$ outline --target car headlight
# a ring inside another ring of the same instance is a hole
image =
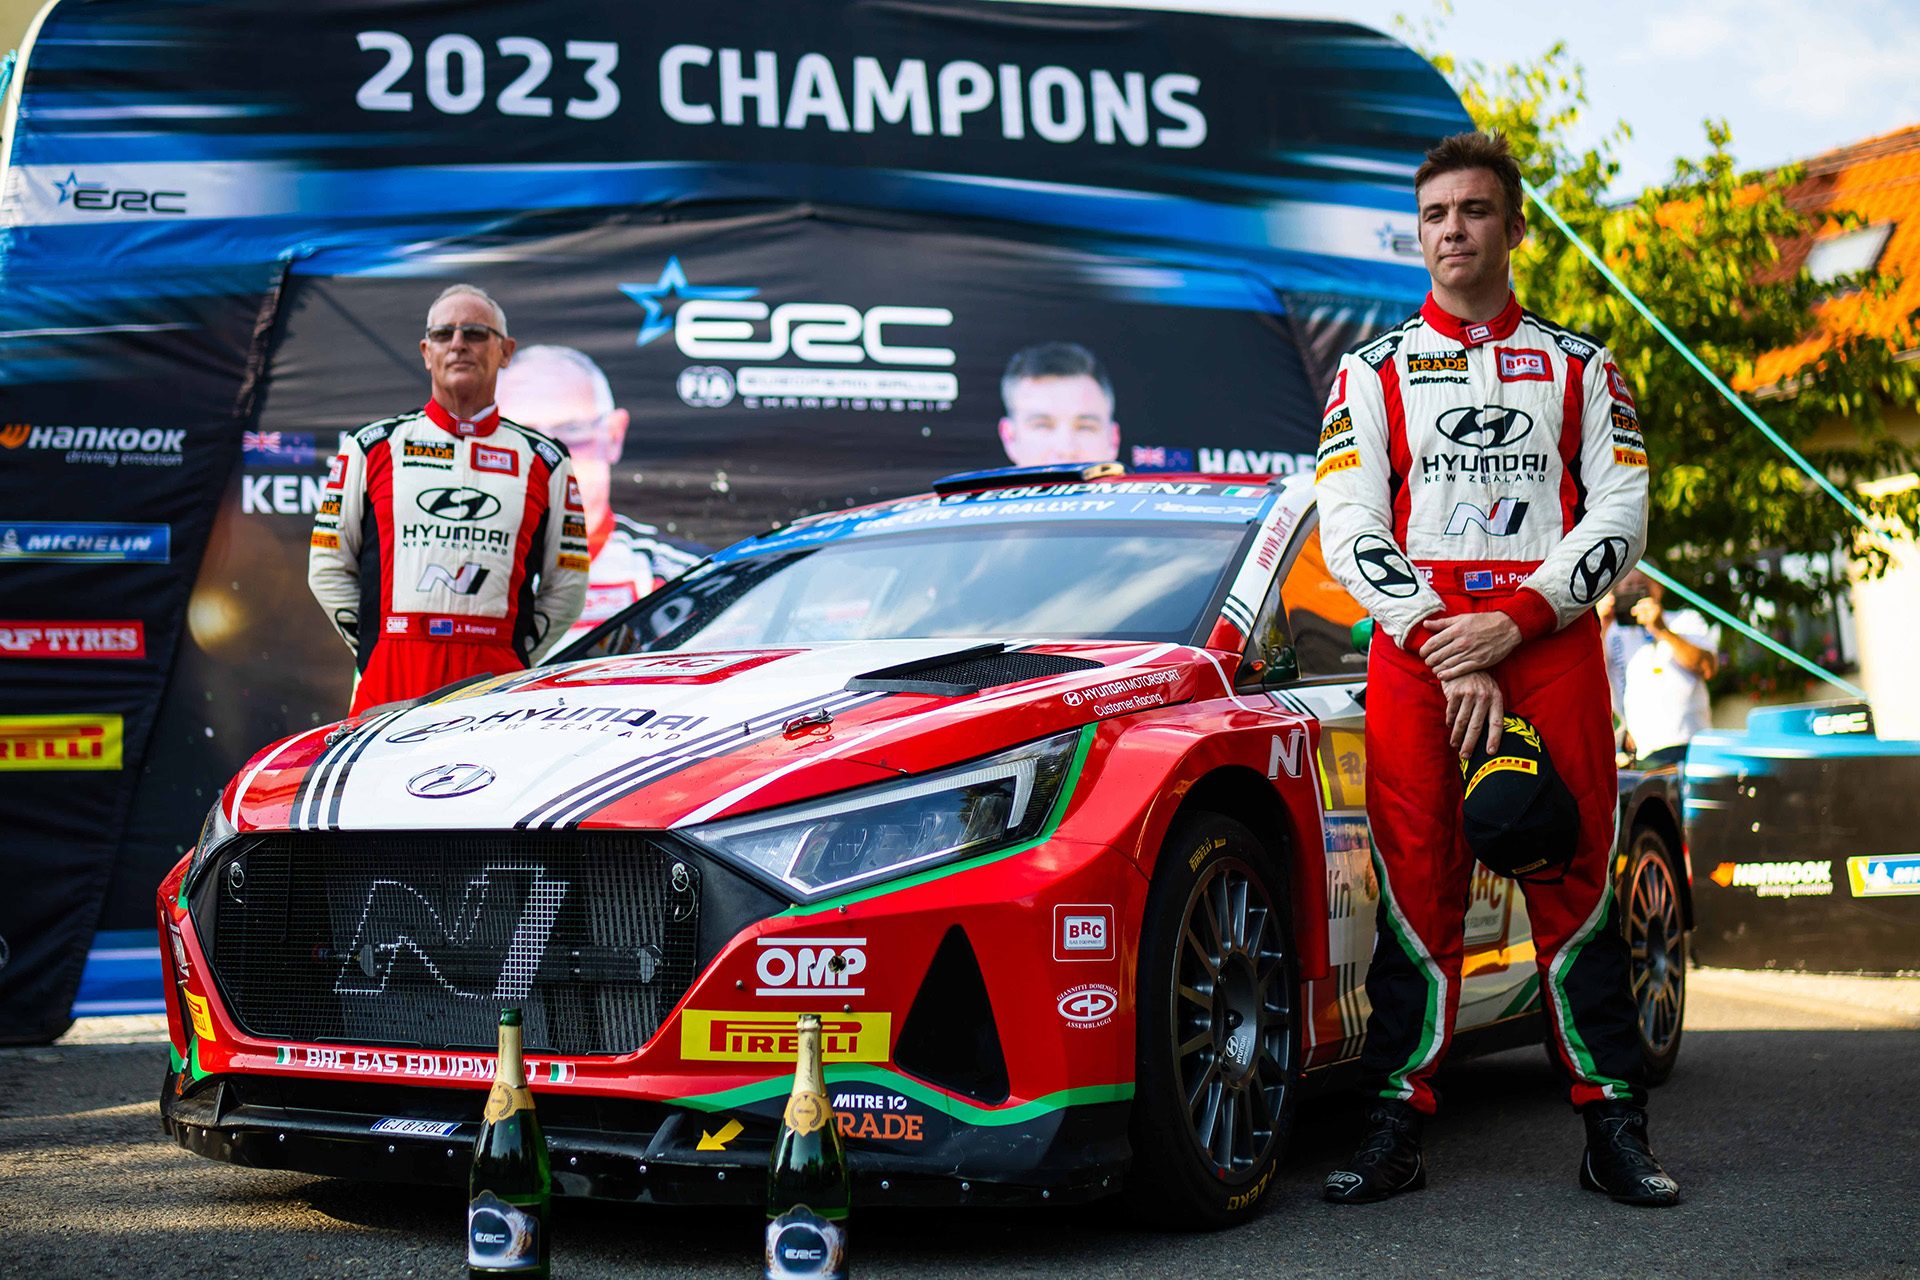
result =
[[[218,797],[203,822],[189,868],[188,879],[194,878],[213,853],[239,833],[224,813],[221,802]]]
[[[805,902],[865,884],[1014,846],[1040,835],[1054,817],[1075,769],[1083,733],[1075,730],[963,765],[779,810],[692,827],[681,832],[720,856],[773,875]]]

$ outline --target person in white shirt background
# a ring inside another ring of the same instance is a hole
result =
[[[1615,711],[1623,725],[1622,754],[1645,765],[1679,758],[1690,738],[1711,725],[1707,684],[1717,669],[1717,633],[1693,610],[1665,611],[1663,587],[1637,568],[1624,575],[1598,607],[1604,627],[1603,640]]]
[[[550,434],[568,446],[585,511],[591,564],[585,606],[567,638],[574,639],[702,559],[702,548],[668,539],[657,527],[616,513],[611,506],[613,466],[621,460],[629,421],[628,410],[617,407],[606,375],[592,359],[576,348],[538,344],[520,349],[509,371],[503,370],[498,386],[499,409],[507,418]]]

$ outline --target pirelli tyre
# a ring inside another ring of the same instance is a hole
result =
[[[1217,813],[1184,814],[1167,839],[1149,893],[1138,961],[1136,1090],[1131,1125],[1133,1156],[1126,1196],[1135,1209],[1163,1226],[1192,1230],[1218,1229],[1249,1219],[1259,1211],[1287,1145],[1299,1089],[1298,968],[1284,877],[1273,855],[1245,825]]]
[[[1639,1036],[1647,1082],[1655,1086],[1670,1077],[1679,1056],[1684,1022],[1688,945],[1676,857],[1659,829],[1643,824],[1633,830],[1620,894],[1622,923],[1629,949],[1629,971],[1638,1014]]]

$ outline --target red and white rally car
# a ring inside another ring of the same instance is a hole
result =
[[[725,550],[619,616],[555,662],[292,736],[260,752],[223,791],[194,849],[160,886],[160,926],[176,979],[164,1121],[186,1148],[240,1164],[403,1181],[461,1182],[486,1089],[499,1007],[522,1006],[534,1081],[562,1194],[667,1202],[753,1202],[793,1065],[796,1014],[824,1016],[828,1077],[863,1204],[1061,1202],[1131,1189],[1174,1220],[1217,1225],[1253,1214],[1282,1154],[1300,1090],[1358,1053],[1378,894],[1365,820],[1364,659],[1350,636],[1362,613],[1324,568],[1309,479],[1102,475],[1108,468],[955,476],[931,494],[810,518]],[[1679,860],[1630,819],[1620,864],[1649,1060],[1664,1075],[1677,1051],[1688,911]],[[1524,905],[1511,883],[1482,871],[1469,908],[1460,1051],[1538,1039],[1540,996]]]

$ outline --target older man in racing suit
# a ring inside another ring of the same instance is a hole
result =
[[[1356,1158],[1327,1179],[1327,1200],[1362,1203],[1425,1186],[1420,1121],[1437,1107],[1431,1077],[1445,1054],[1461,994],[1464,915],[1473,860],[1461,832],[1461,758],[1480,734],[1494,750],[1506,710],[1532,720],[1579,805],[1582,834],[1564,880],[1524,886],[1554,1054],[1588,1126],[1581,1184],[1632,1204],[1671,1205],[1678,1193],[1646,1145],[1642,1060],[1624,942],[1617,928],[1609,875],[1617,802],[1608,683],[1593,605],[1642,554],[1647,525],[1647,459],[1633,399],[1610,353],[1597,342],[1523,312],[1507,285],[1508,254],[1524,234],[1517,169],[1502,139],[1463,133],[1434,147],[1415,182],[1433,291],[1417,315],[1343,358],[1329,396],[1316,461],[1323,545],[1330,569],[1377,621],[1369,662],[1367,806],[1381,891],[1377,941],[1366,984],[1372,1007],[1362,1059],[1364,1086],[1376,1099]]]
[[[432,306],[421,350],[434,390],[423,409],[375,422],[345,435],[330,470],[310,541],[308,583],[355,656],[359,674],[350,712],[423,694],[471,675],[520,670],[560,641],[582,609],[589,565],[585,513],[564,445],[502,418],[493,402],[497,374],[514,350],[498,305],[472,286],[452,286]]]

